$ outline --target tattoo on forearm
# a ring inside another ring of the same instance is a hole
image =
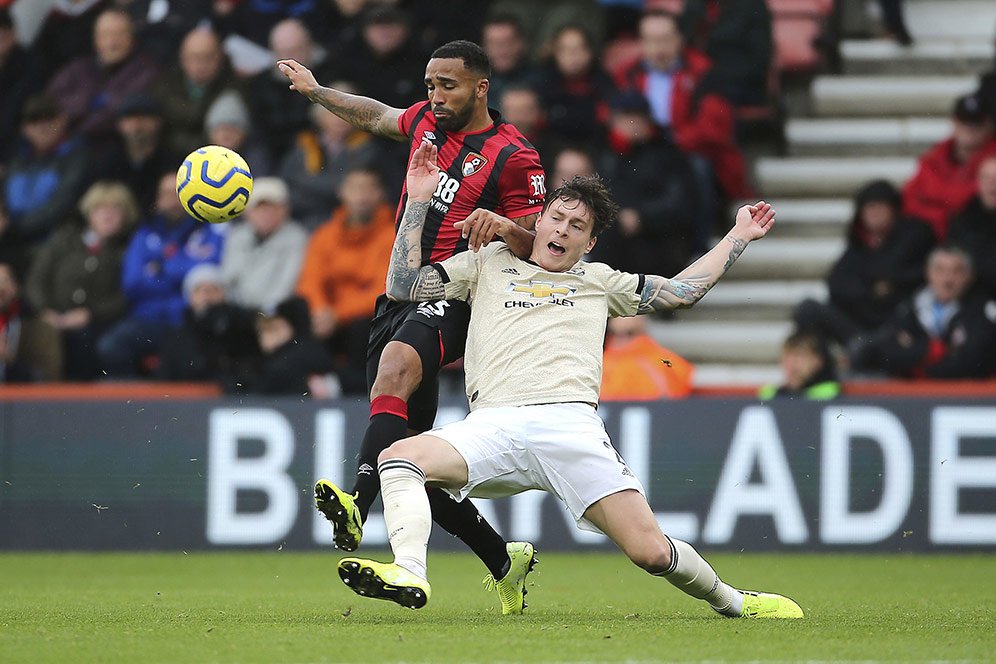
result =
[[[381,126],[381,121],[389,109],[385,104],[366,97],[341,92],[327,87],[319,86],[307,95],[310,101],[318,103],[359,129],[379,135],[396,138],[397,129],[393,127],[385,128]]]
[[[723,274],[727,271],[739,257],[745,249],[747,245],[747,243],[741,239],[730,236],[727,236],[726,239],[731,242],[733,246],[730,251],[726,262],[723,268]]]
[[[643,313],[686,307],[690,306],[696,302],[708,291],[709,285],[702,283],[703,277],[692,277],[682,280],[665,278],[654,275],[647,275],[641,296],[638,312]]]
[[[409,201],[398,229],[392,252],[387,281],[387,292],[393,299],[415,301],[441,298],[444,293],[444,287],[437,271],[429,266],[422,267],[421,236],[430,202]]]

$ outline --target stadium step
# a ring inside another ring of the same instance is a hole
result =
[[[820,157],[776,158],[764,157],[757,160],[755,167],[755,179],[760,190],[772,198],[780,196],[790,197],[837,196],[850,198],[859,187],[872,179],[886,179],[898,185],[906,181],[915,172],[916,160],[912,157]]]
[[[929,115],[946,117],[950,115],[954,100],[959,96],[974,91],[977,86],[977,76],[819,76],[814,79],[810,90],[813,112],[819,116],[874,116],[889,115],[906,116]]]
[[[779,384],[781,380],[781,372],[778,366],[773,364],[740,364],[709,362],[695,364],[695,371],[693,375],[693,385],[698,388],[738,386],[740,385],[757,386],[768,384]]]
[[[675,321],[657,322],[650,326],[650,333],[660,344],[672,350],[693,363],[706,362],[759,364],[773,364],[777,362],[782,342],[791,331],[791,323],[787,321],[732,321],[723,323],[692,321],[684,321],[679,318]]]
[[[996,27],[996,4],[990,0],[918,0],[904,3],[904,14],[908,29],[915,39],[945,38],[955,40],[977,39],[986,40],[992,45],[994,25]]]
[[[890,118],[797,119],[789,120],[786,124],[786,133],[790,154],[794,156],[807,156],[840,154],[876,156],[884,154],[918,156],[933,144],[946,138],[951,132],[951,122],[947,118],[917,117],[907,118]]]
[[[765,199],[775,207],[777,213],[775,227],[768,239],[804,237],[843,237],[846,227],[850,221],[853,209],[852,199],[847,196],[837,198],[819,198]],[[731,205],[729,212],[730,218],[734,217],[739,206],[755,201],[740,201]]]
[[[846,242],[841,238],[782,238],[770,237],[752,244],[730,270],[727,277],[730,281],[760,279],[793,280],[824,278],[830,267],[843,251]]]
[[[918,38],[911,47],[904,47],[891,40],[883,39],[861,40],[843,40],[840,45],[840,51],[843,62],[844,73],[864,75],[875,74],[905,75],[940,74],[977,74],[992,66],[993,48],[992,39],[964,39],[956,40],[940,38],[922,39]]]
[[[803,280],[740,280],[733,279],[720,282],[694,307],[680,312],[680,321],[769,320],[789,317],[799,302],[807,298],[825,299],[827,294],[826,284],[819,279]]]

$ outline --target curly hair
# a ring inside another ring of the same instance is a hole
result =
[[[576,201],[585,205],[592,217],[592,237],[598,236],[614,224],[620,207],[614,200],[610,191],[602,179],[597,175],[588,176],[576,175],[548,194],[545,202],[543,212],[547,209],[554,200],[561,200],[567,202]]]

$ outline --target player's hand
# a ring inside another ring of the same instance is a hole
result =
[[[468,245],[471,250],[477,252],[481,247],[486,246],[496,237],[503,237],[516,224],[509,219],[489,210],[478,208],[465,219],[454,223],[454,227],[461,231],[462,237],[468,239]]]
[[[440,176],[440,171],[437,164],[438,150],[434,144],[424,141],[419,146],[412,155],[406,178],[406,184],[409,201],[426,202],[430,200],[438,185]]]
[[[775,209],[769,204],[761,201],[753,205],[742,206],[737,212],[734,230],[740,231],[746,240],[751,241],[764,237],[773,225],[775,217]]]
[[[292,59],[282,60],[277,62],[277,69],[287,77],[291,83],[289,88],[297,91],[308,97],[320,86],[313,74],[308,68]]]

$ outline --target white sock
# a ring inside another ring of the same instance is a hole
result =
[[[718,612],[726,616],[740,617],[743,607],[743,596],[733,587],[723,582],[705,559],[689,543],[673,538],[667,538],[672,548],[672,558],[671,567],[666,571],[659,574],[680,590],[693,597],[707,601]]]
[[[427,546],[432,524],[430,507],[425,488],[425,475],[417,465],[405,459],[389,459],[379,464],[378,469],[381,482],[381,495],[384,506],[384,516],[391,548],[395,556],[394,563],[423,579],[427,579],[426,560]]]

